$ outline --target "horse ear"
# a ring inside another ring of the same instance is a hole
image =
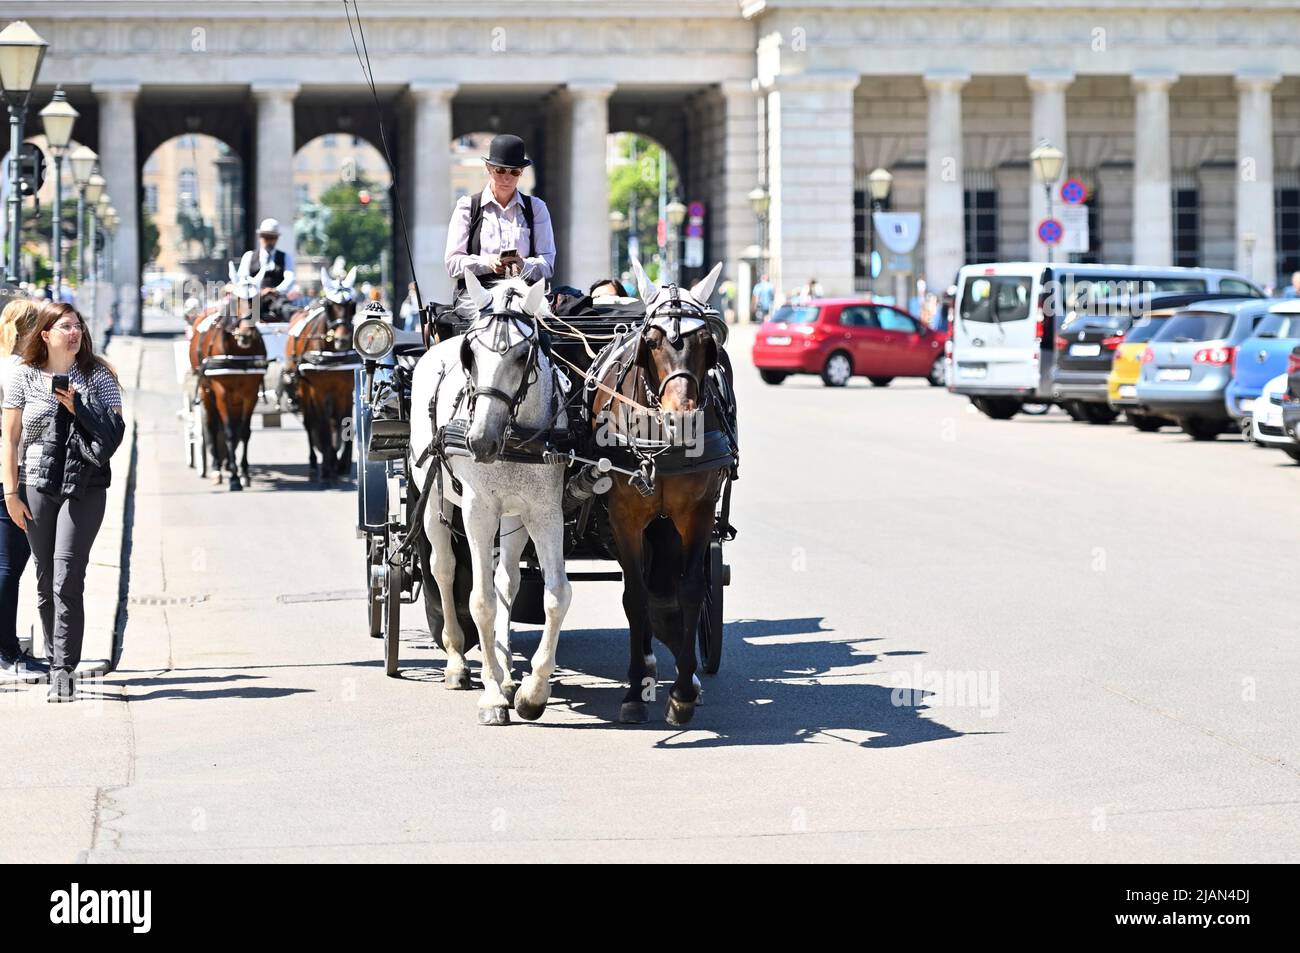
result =
[[[348,272],[346,276],[341,283],[341,286],[348,289],[352,289],[356,280],[357,272],[357,266],[354,265]]]
[[[707,305],[721,271],[722,264],[720,260],[707,275],[690,289],[691,296],[700,304]]]
[[[648,276],[638,259],[634,257],[631,261],[639,296],[647,305],[653,299],[658,289]]]
[[[492,302],[492,293],[482,286],[475,274],[467,269],[463,273],[466,289],[469,299],[480,313]]]
[[[524,312],[531,315],[536,315],[545,301],[545,296],[544,279],[540,279],[531,286],[526,294],[523,307]]]
[[[235,262],[232,260],[228,262],[228,272],[231,284],[237,284],[239,280],[239,274],[237,270]]]
[[[328,271],[322,271],[320,277],[322,289],[327,296],[335,290],[336,286],[334,280]]]

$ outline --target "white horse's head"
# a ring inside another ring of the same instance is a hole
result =
[[[460,357],[470,390],[469,404],[472,422],[468,435],[469,449],[478,462],[488,463],[497,459],[504,445],[506,429],[516,408],[524,402],[529,384],[541,379],[547,360],[542,347],[537,315],[548,313],[543,279],[531,285],[520,277],[509,278],[486,290],[472,273],[465,272],[465,283],[468,296],[477,313],[462,340]]]
[[[321,279],[323,295],[327,300],[336,304],[344,304],[355,300],[354,286],[358,269],[354,265],[342,280],[336,281],[328,271],[321,272]]]

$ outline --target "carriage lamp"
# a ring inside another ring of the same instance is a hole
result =
[[[9,232],[9,255],[6,263],[9,278],[17,282],[20,253],[21,211],[21,191],[18,187],[21,149],[24,136],[23,129],[28,101],[48,45],[24,20],[11,22],[0,34],[0,88],[9,107],[10,143],[7,176],[10,185],[8,198]]]
[[[85,278],[84,265],[84,234],[86,195],[87,185],[98,159],[97,152],[82,144],[68,156],[74,183],[77,189],[78,198],[77,213],[77,238],[78,284],[84,283]]]
[[[366,319],[359,324],[354,334],[354,348],[365,358],[372,361],[381,359],[391,351],[395,343],[395,335],[391,324],[378,319]]]
[[[52,208],[52,227],[51,242],[53,247],[52,280],[54,301],[62,301],[63,244],[62,227],[62,170],[63,160],[71,139],[72,130],[79,113],[68,103],[61,87],[56,90],[51,101],[40,113],[45,135],[54,160],[54,186]]]

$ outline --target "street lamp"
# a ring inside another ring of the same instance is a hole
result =
[[[8,181],[9,239],[8,276],[11,281],[17,282],[20,254],[21,206],[21,190],[19,182],[20,154],[23,141],[23,128],[28,101],[48,45],[24,20],[11,22],[0,34],[0,87],[8,106],[10,121],[10,147]]]
[[[770,195],[764,187],[759,185],[748,193],[747,198],[755,214],[758,225],[758,246],[759,250],[758,263],[758,269],[761,276],[766,270],[767,239],[766,232],[767,219],[770,206]]]
[[[96,202],[94,212],[101,232],[105,231],[107,213],[111,205],[111,199],[107,192],[102,192]],[[104,241],[104,248],[97,247],[96,265],[97,263],[96,274],[97,280],[102,280],[106,271],[104,261],[107,251],[107,243]]]
[[[61,173],[63,157],[70,142],[72,130],[79,113],[68,103],[61,87],[56,90],[52,100],[40,113],[46,138],[54,160],[54,193],[52,211],[53,275],[53,292],[55,301],[61,301],[62,271],[62,207],[61,203],[62,183]]]
[[[671,267],[670,272],[673,282],[677,283],[680,279],[679,273],[680,257],[680,228],[685,219],[687,212],[686,205],[675,199],[665,206],[665,215],[671,230],[669,245]]]
[[[86,191],[98,157],[96,153],[85,145],[81,145],[69,154],[69,163],[71,167],[73,179],[78,195],[77,218],[77,265],[78,287],[85,281],[84,257],[84,234]]]
[[[867,181],[871,202],[871,214],[868,224],[869,245],[868,266],[868,288],[874,292],[874,282],[875,278],[874,269],[875,250],[874,243],[874,213],[879,210],[888,197],[892,188],[893,175],[881,166],[869,173]]]
[[[1046,200],[1046,216],[1052,218],[1052,187],[1060,176],[1064,165],[1065,154],[1044,138],[1030,154],[1029,159],[1035,178],[1044,188]],[[1053,260],[1053,244],[1047,244],[1047,259],[1050,264]]]
[[[621,243],[621,235],[628,227],[627,217],[620,209],[615,209],[610,212],[609,217],[613,245],[612,252],[612,262],[613,276],[616,280],[621,275],[619,250]]]

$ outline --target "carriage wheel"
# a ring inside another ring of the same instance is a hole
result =
[[[197,429],[196,434],[191,438],[192,444],[197,441],[200,473],[201,478],[207,478],[209,474],[209,459],[208,430],[205,406],[202,400],[195,404],[193,418],[194,424]]]
[[[716,674],[720,668],[723,644],[723,587],[728,581],[728,569],[723,562],[721,541],[714,540],[710,544],[708,558],[705,563],[705,593],[697,629],[701,668],[707,674]]]
[[[385,674],[390,677],[398,677],[400,633],[401,595],[403,584],[403,566],[389,566],[383,597],[383,631],[385,655]]]
[[[383,638],[383,614],[384,606],[382,590],[374,584],[374,567],[381,565],[382,551],[373,535],[367,535],[366,584],[370,638]]]

